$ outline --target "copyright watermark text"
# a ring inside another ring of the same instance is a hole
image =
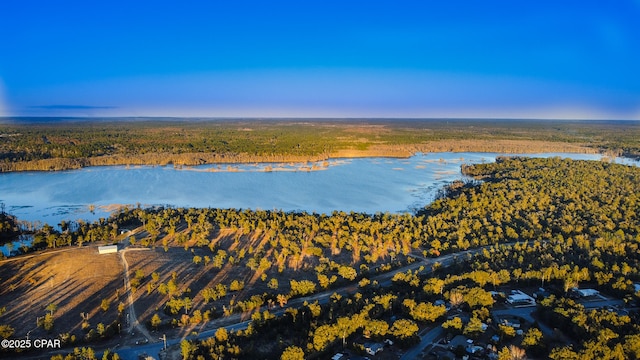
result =
[[[49,339],[44,338],[40,339],[2,339],[1,344],[2,349],[17,350],[42,349],[57,349],[61,348],[61,339]]]

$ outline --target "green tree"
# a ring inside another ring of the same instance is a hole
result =
[[[187,297],[184,297],[182,300],[182,305],[185,311],[185,314],[189,314],[188,313],[192,306],[192,302],[191,298]]]
[[[271,278],[269,282],[268,281],[268,286],[270,289],[277,290],[279,286],[278,281],[276,278]]]
[[[105,350],[105,351],[103,354],[102,360],[120,360],[120,356],[116,353],[109,350]]]
[[[330,280],[329,277],[323,274],[317,274],[317,276],[318,282],[323,289],[327,289],[330,284]]]
[[[516,346],[512,345],[511,344],[508,348],[506,347],[502,348],[502,349],[498,354],[498,360],[525,360],[527,359],[526,354],[526,352],[522,349]]]
[[[313,347],[316,351],[320,351],[324,350],[326,346],[333,342],[337,337],[338,335],[335,328],[329,325],[325,324],[326,325],[322,325],[315,329],[312,340]]]
[[[176,294],[178,291],[178,286],[175,279],[172,278],[167,282],[166,289],[167,292],[170,296]],[[160,292],[160,288],[159,286],[159,290]]]
[[[320,304],[317,301],[313,303],[307,303],[306,305],[309,310],[310,311],[313,318],[317,318],[320,316],[322,308]]]
[[[623,346],[625,352],[630,359],[640,359],[640,334],[626,335]]]
[[[502,324],[499,324],[498,326],[500,334],[504,337],[508,338],[512,338],[515,337],[516,333],[516,329],[514,327]]]
[[[449,297],[449,301],[452,307],[455,308],[459,307],[464,301],[464,296],[462,292],[458,290],[452,290],[450,293]]]
[[[474,271],[470,273],[469,272],[468,277],[475,282],[482,288],[483,287],[491,280],[491,274],[485,271]]]
[[[287,304],[289,298],[287,295],[283,294],[279,294],[276,296],[276,300],[280,307],[285,307],[283,306]]]
[[[428,322],[433,322],[446,314],[446,309],[444,305],[436,306],[431,303],[420,302],[414,306],[410,309],[410,314],[413,319],[417,321]]]
[[[194,343],[190,341],[186,340],[182,340],[180,344],[181,349],[181,353],[183,360],[187,360],[191,358],[193,354],[197,351],[197,345]]]
[[[107,299],[103,299],[100,306],[101,308],[104,312],[108,311],[111,301]]]
[[[397,338],[402,340],[403,339],[408,339],[412,337],[416,336],[419,329],[418,325],[414,322],[410,320],[406,319],[399,319],[394,322],[391,329],[391,333]]]
[[[290,280],[291,291],[291,295],[296,296],[302,296],[314,293],[316,290],[316,284],[309,280],[302,280],[298,281],[294,280]]]
[[[43,328],[48,331],[50,331],[53,329],[54,325],[54,319],[52,314],[50,313],[46,313],[42,323]]]
[[[96,326],[96,331],[100,337],[103,337],[105,334],[105,325],[102,323],[98,323]]]
[[[135,272],[135,279],[141,280],[144,279],[144,273],[142,269],[137,269]]]
[[[227,341],[228,339],[228,332],[225,327],[220,327],[215,333],[215,337],[218,342],[223,343]]]
[[[493,305],[494,301],[492,295],[488,292],[481,288],[475,287],[470,289],[464,296],[465,300],[471,308],[480,307],[489,307]]]
[[[10,337],[14,334],[14,329],[9,325],[0,325],[0,337],[3,337],[1,338],[6,339]]]
[[[524,335],[522,342],[522,345],[526,347],[530,347],[537,346],[541,343],[543,336],[542,332],[537,328],[533,327],[531,327]]]
[[[290,346],[285,349],[280,358],[282,360],[304,360],[304,351],[300,348],[296,346]]]
[[[357,276],[357,271],[353,268],[349,266],[343,265],[345,266],[340,266],[338,269],[338,274],[344,278],[348,280],[353,281]]]
[[[442,326],[445,329],[452,329],[456,331],[461,331],[463,327],[463,325],[462,321],[460,317],[456,316],[451,319],[448,320],[443,323]]]
[[[390,326],[386,321],[382,320],[370,320],[365,322],[364,326],[363,331],[364,336],[368,338],[373,337],[382,337],[386,335],[389,331]]]
[[[464,334],[468,336],[475,337],[484,332],[483,325],[480,319],[476,317],[472,317],[464,328],[463,333]]]
[[[428,294],[441,295],[443,291],[445,285],[445,281],[441,279],[437,278],[429,278],[423,288],[424,291]]]
[[[51,303],[47,305],[46,309],[52,317],[57,308],[57,304],[53,303]]]
[[[193,312],[190,320],[191,324],[198,324],[202,322],[203,320],[203,316],[201,310],[195,310]]]
[[[90,347],[85,347],[81,348],[74,348],[73,355],[74,359],[91,360],[96,360],[95,351]]]
[[[151,319],[151,326],[156,330],[160,325],[162,321],[159,315],[157,313],[153,315]]]
[[[243,289],[244,287],[244,282],[242,281],[237,280],[233,280],[230,285],[229,288],[230,291],[239,291]]]

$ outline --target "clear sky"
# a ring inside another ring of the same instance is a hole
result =
[[[0,116],[108,116],[315,117],[438,117],[640,119],[640,0],[588,1],[492,1],[399,1],[162,1],[50,1],[0,1]]]

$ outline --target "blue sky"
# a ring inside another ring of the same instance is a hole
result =
[[[640,119],[640,0],[596,1],[318,1],[44,1],[25,0],[0,2],[0,116],[89,116],[334,117],[439,117]]]

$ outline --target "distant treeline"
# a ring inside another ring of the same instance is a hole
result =
[[[330,158],[372,156],[406,157],[417,152],[466,151],[520,153],[543,152],[604,152],[612,154],[640,158],[640,124],[636,122],[501,121],[485,120],[260,120],[162,121],[93,121],[88,119],[69,122],[6,122],[0,126],[0,171],[48,171],[107,165],[197,165],[206,163],[267,162],[299,162],[323,160]]]

